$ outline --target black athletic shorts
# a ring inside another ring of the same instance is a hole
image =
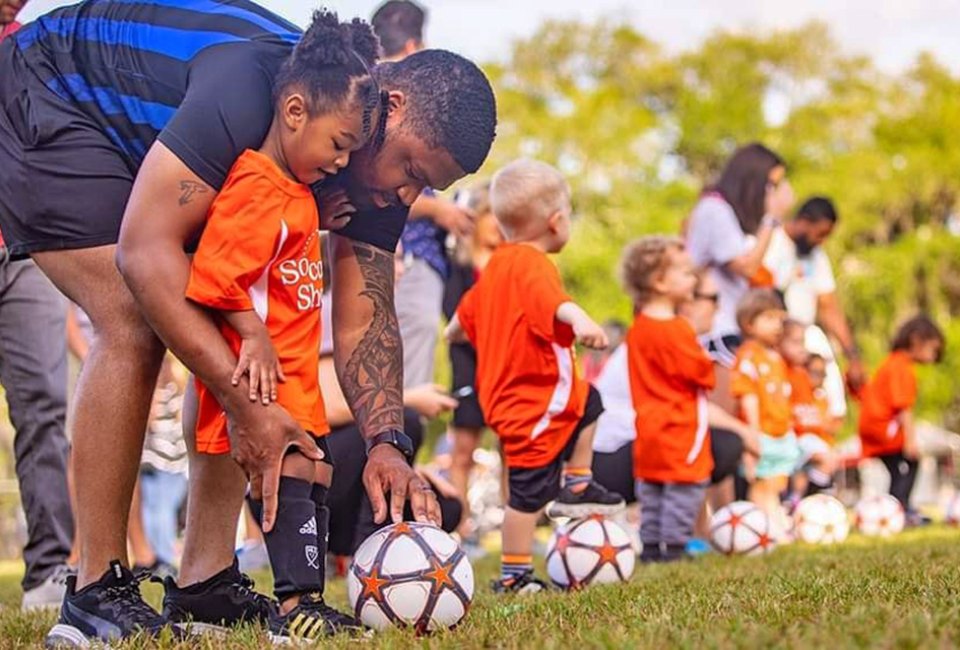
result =
[[[720,337],[709,338],[706,342],[706,347],[709,355],[713,361],[727,368],[732,368],[735,361],[736,353],[742,342],[742,337],[735,334],[731,334]]]
[[[716,485],[728,477],[736,475],[741,462],[744,446],[742,438],[735,433],[728,430],[713,428],[711,432],[711,451],[714,462],[714,468],[711,475],[711,484]]]
[[[581,433],[585,428],[596,422],[604,410],[600,394],[594,387],[590,386],[584,413],[577,425],[568,443],[553,461],[541,468],[510,468],[508,483],[510,507],[521,512],[532,513],[538,512],[549,502],[555,499],[560,491],[563,465],[571,456]]]
[[[0,187],[0,223],[11,257],[20,260],[33,251],[92,247],[116,243],[125,206],[131,190],[135,173],[102,129],[80,110],[56,95],[25,65],[22,54],[14,45],[14,39],[6,39],[0,46]]]

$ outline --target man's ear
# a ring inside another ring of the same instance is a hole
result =
[[[395,120],[402,123],[407,107],[407,98],[404,92],[397,90],[393,90],[388,93],[389,97],[388,102],[388,120]]]
[[[281,104],[282,118],[285,125],[292,130],[297,130],[309,119],[309,113],[305,97],[299,93],[291,93],[284,98]]]

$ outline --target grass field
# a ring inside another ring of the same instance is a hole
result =
[[[769,557],[734,559],[713,556],[680,565],[639,567],[629,584],[568,594],[554,594],[526,597],[495,597],[486,586],[498,566],[496,557],[477,562],[479,593],[465,623],[456,631],[420,639],[400,630],[365,640],[340,639],[322,644],[331,648],[538,648],[796,648],[960,648],[960,530],[937,526],[908,532],[885,542],[854,536],[843,545],[827,548],[796,546],[779,549]],[[0,564],[0,649],[39,647],[54,615],[23,615],[17,608],[20,596],[18,578],[13,567]],[[181,645],[184,649],[261,648],[267,641],[257,630],[238,630],[227,641],[211,639]],[[331,601],[342,606],[346,601],[342,580],[330,585]],[[177,647],[172,643],[149,643],[132,641],[122,648]],[[150,601],[157,605],[161,594],[155,584],[144,587]],[[260,589],[268,588],[268,579],[258,575]]]

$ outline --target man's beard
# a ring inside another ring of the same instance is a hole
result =
[[[816,247],[815,245],[810,242],[806,235],[800,234],[793,239],[799,257],[808,257]]]

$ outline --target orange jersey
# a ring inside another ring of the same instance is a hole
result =
[[[685,319],[656,320],[638,313],[626,337],[631,397],[636,414],[635,424],[637,432],[634,448],[634,473],[636,478],[660,483],[696,483],[709,479],[713,467],[713,460],[710,450],[706,392],[715,386],[715,378],[713,362],[698,342],[694,331]]]
[[[906,352],[897,351],[890,354],[877,371],[874,377],[861,392],[861,403],[859,423],[859,433],[862,445],[862,452],[865,457],[874,457],[898,452],[902,450],[904,442],[904,435],[897,416],[903,411],[913,407],[917,398],[917,379],[912,360]]]
[[[220,311],[254,310],[265,323],[287,381],[278,384],[278,401],[305,430],[321,436],[329,431],[319,385],[320,308],[323,284],[317,205],[310,189],[286,177],[273,161],[257,152],[248,149],[237,160],[212,205],[192,265],[186,296],[197,303]],[[197,449],[208,454],[229,452],[225,414],[213,394],[198,381]],[[241,336],[221,319],[219,329],[235,354],[240,352]]]
[[[509,467],[534,468],[546,466],[558,456],[571,437],[585,409],[589,385],[578,375],[573,350],[574,336],[572,327],[555,319],[560,305],[571,300],[563,287],[559,272],[544,253],[524,244],[504,244],[494,252],[478,281],[463,297],[457,310],[460,323],[477,352],[476,381],[479,401],[487,422],[498,435]]]
[[[768,349],[756,341],[748,340],[742,344],[738,350],[731,379],[731,391],[734,397],[739,398],[749,395],[757,395],[759,403],[760,430],[771,437],[782,437],[790,431],[791,421],[790,386],[786,364],[778,352]],[[741,420],[746,418],[741,410]]]
[[[828,398],[823,388],[815,388],[805,367],[800,366],[793,366],[788,369],[791,392],[790,399],[793,417],[793,428],[797,435],[808,434],[816,435],[832,446],[835,442],[835,437],[832,432]]]

